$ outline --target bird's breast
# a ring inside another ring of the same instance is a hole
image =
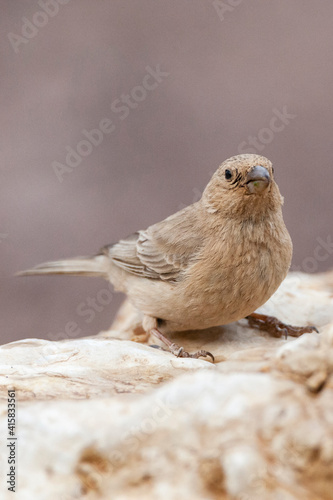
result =
[[[191,328],[203,328],[225,324],[238,320],[250,314],[267,301],[276,290],[288,272],[291,258],[291,243],[289,235],[286,231],[267,235],[261,234],[259,238],[252,234],[239,234],[233,241],[231,237],[227,243],[222,240],[221,244],[211,247],[207,246],[206,250],[192,267],[180,290],[185,301],[187,313],[178,318],[180,323],[184,323],[185,316],[190,316]]]

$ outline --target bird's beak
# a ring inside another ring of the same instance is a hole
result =
[[[269,173],[267,169],[262,166],[255,166],[248,172],[246,178],[245,183],[248,194],[259,194],[264,192],[267,188],[271,182],[271,178]]]

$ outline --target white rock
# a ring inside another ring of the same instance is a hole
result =
[[[321,333],[306,335],[298,339],[276,339],[247,327],[246,321],[203,332],[175,334],[174,339],[188,350],[207,349],[216,354],[216,365],[203,360],[174,358],[170,353],[130,341],[131,336],[140,331],[138,314],[127,304],[123,306],[113,329],[96,337],[55,342],[31,339],[0,346],[0,442],[1,499],[40,500],[104,499],[121,500],[200,500],[220,499],[265,500],[332,499],[333,463],[333,322],[332,273],[318,276],[288,277],[278,297],[264,306],[266,311],[293,324],[319,324]],[[14,388],[16,392],[17,442],[16,494],[7,491],[6,476],[8,469],[7,391]]]

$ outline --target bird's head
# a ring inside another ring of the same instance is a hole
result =
[[[234,217],[251,217],[262,216],[264,212],[278,211],[283,203],[283,199],[280,194],[279,189],[274,179],[274,174],[272,163],[265,157],[254,154],[244,154],[232,157],[224,161],[214,174],[203,194],[202,200],[205,206],[210,213],[219,213],[225,216]]]

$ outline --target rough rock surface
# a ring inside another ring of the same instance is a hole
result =
[[[174,340],[192,352],[200,348],[213,352],[217,359],[214,365],[204,360],[176,358],[164,350],[133,342],[131,338],[140,334],[140,319],[128,303],[124,304],[111,330],[96,337],[54,342],[32,339],[0,346],[0,471],[0,499],[13,498],[13,493],[7,491],[6,476],[8,468],[7,390],[15,388],[17,425],[16,498],[46,500],[98,499],[127,500],[219,499],[260,500],[332,500],[333,494],[333,272],[320,275],[290,274],[275,295],[261,310],[292,324],[315,324],[321,332],[304,335],[298,339],[278,339],[249,328],[245,321],[206,331],[175,334]]]

